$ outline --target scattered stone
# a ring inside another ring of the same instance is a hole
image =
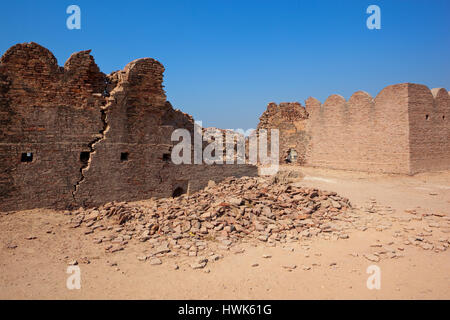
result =
[[[388,258],[392,258],[391,259],[396,257],[396,254],[392,252],[387,252],[386,254]]]
[[[297,266],[294,264],[290,265],[290,264],[288,265],[282,265],[282,268],[287,269],[285,270],[291,271],[295,269],[296,269]]]
[[[204,263],[193,263],[190,265],[192,269],[201,269],[205,267],[206,266],[206,262],[202,262]]]
[[[162,263],[162,261],[158,258],[151,258],[149,261],[151,265],[161,265]]]
[[[309,266],[304,265],[303,264],[302,269],[306,271],[311,269],[311,267]]]
[[[430,226],[428,227],[436,228],[440,228],[440,224],[438,223],[432,222],[428,224]]]
[[[428,243],[422,242],[420,245],[421,248],[425,250],[432,250],[434,246],[433,245]]]
[[[86,257],[83,257],[79,259],[79,262],[82,264],[90,264],[90,260]]]
[[[245,249],[241,248],[235,248],[231,249],[232,252],[236,254],[239,254],[245,252]]]
[[[217,254],[212,254],[214,255],[210,256],[209,260],[212,261],[217,261],[222,258],[222,256]]]
[[[196,257],[197,255],[197,251],[189,251],[188,254],[189,257]]]
[[[116,247],[111,246],[111,249],[110,247],[109,252],[113,253],[124,250],[124,247],[120,246]]]
[[[265,242],[268,240],[268,235],[260,235],[258,238],[258,240]]]
[[[374,262],[379,262],[380,260],[381,259],[377,256],[373,254],[364,254],[364,257],[368,260]]]
[[[163,246],[162,246],[156,249],[155,254],[159,254],[166,253],[170,252],[170,250],[167,245]]]

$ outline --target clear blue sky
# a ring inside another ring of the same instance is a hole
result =
[[[268,102],[297,101],[303,103],[310,95],[323,101],[334,92],[348,98],[357,90],[365,90],[374,96],[387,85],[404,82],[422,83],[430,87],[445,87],[450,91],[450,0],[397,0],[381,1],[347,0],[321,1],[211,0],[79,1],[26,1],[2,1],[0,9],[0,54],[16,43],[34,41],[50,49],[62,66],[72,52],[90,49],[102,71],[106,73],[123,68],[129,62],[140,57],[153,57],[165,65],[165,85],[168,98],[175,107],[191,114],[205,125],[226,128],[254,128]],[[82,13],[82,30],[68,30],[66,26],[66,8],[72,4],[80,5]],[[381,30],[366,29],[366,7],[376,3],[381,9]]]

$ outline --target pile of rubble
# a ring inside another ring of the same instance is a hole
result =
[[[206,189],[189,196],[185,195],[175,198],[154,199],[132,203],[109,203],[97,208],[80,209],[71,213],[73,217],[69,223],[74,227],[84,226],[86,235],[94,233],[94,241],[99,244],[106,243],[105,249],[109,252],[121,251],[131,239],[149,243],[154,250],[153,255],[162,256],[169,253],[175,255],[182,250],[189,256],[196,256],[198,251],[206,249],[209,243],[214,243],[221,249],[227,250],[242,239],[256,239],[271,245],[293,241],[297,241],[303,237],[311,237],[320,233],[335,232],[333,221],[341,219],[342,213],[351,208],[349,201],[333,192],[278,183],[277,179],[245,177],[240,179],[229,178],[218,184],[211,181]]]

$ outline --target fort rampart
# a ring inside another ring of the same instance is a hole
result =
[[[405,83],[388,86],[373,99],[368,93],[361,91],[355,93],[347,100],[338,95],[331,95],[323,104],[314,98],[307,99],[304,113],[298,111],[292,112],[293,105],[297,109],[302,107],[297,103],[269,104],[267,110],[261,118],[260,127],[278,128],[280,132],[280,153],[285,159],[290,150],[294,150],[298,157],[296,164],[328,168],[372,172],[411,174],[427,171],[450,170],[450,100],[448,91],[442,88],[430,90],[424,85]]]

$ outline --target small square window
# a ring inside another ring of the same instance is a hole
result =
[[[171,155],[167,153],[163,154],[163,161],[168,162],[170,162],[171,158]]]
[[[89,161],[90,157],[90,153],[88,152],[81,152],[80,155],[80,161],[84,163],[87,163]]]
[[[21,156],[21,162],[32,162],[33,160],[33,153],[29,152],[25,153],[22,153]]]
[[[120,159],[122,162],[127,161],[128,161],[129,155],[129,153],[127,152],[122,152],[121,155]]]

